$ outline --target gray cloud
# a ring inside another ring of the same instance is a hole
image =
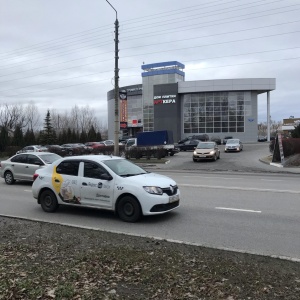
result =
[[[186,64],[186,80],[226,79],[231,78],[266,77],[277,78],[277,89],[271,93],[271,118],[278,121],[291,115],[300,116],[300,107],[297,102],[300,96],[298,81],[300,63],[299,24],[300,2],[292,0],[279,1],[261,0],[218,1],[198,0],[183,1],[175,0],[130,0],[122,1],[110,0],[111,4],[117,9],[120,26],[119,48],[120,86],[141,83],[141,64],[176,60]],[[39,1],[0,0],[0,36],[1,42],[0,65],[0,104],[15,102],[27,104],[33,100],[42,112],[53,108],[65,111],[75,105],[93,107],[101,119],[107,119],[106,93],[113,88],[114,66],[114,29],[115,13],[106,1],[63,0]],[[266,95],[260,95],[259,101],[258,121],[266,121]]]

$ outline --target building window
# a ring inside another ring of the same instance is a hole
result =
[[[244,124],[244,116],[252,113],[251,101],[245,101],[245,96],[244,92],[211,92],[207,93],[185,94],[183,98],[183,123],[184,133],[209,133],[232,132],[244,132],[245,129]]]

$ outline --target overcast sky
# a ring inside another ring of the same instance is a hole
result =
[[[141,83],[141,64],[145,64],[175,60],[185,64],[186,81],[198,80],[244,78],[276,78],[276,90],[271,92],[271,119],[278,121],[291,116],[300,117],[300,0],[233,0],[188,0],[109,0],[117,11],[120,24],[119,33],[119,49],[120,87]],[[90,105],[101,119],[107,120],[107,92],[113,88],[114,68],[114,32],[115,12],[105,0],[0,0],[0,104],[9,103],[36,104],[44,118],[47,109],[57,109],[66,112],[70,107]],[[266,92],[258,97],[258,121],[266,122],[267,98]]]

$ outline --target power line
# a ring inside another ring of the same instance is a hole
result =
[[[4,96],[5,98],[9,98],[19,96],[31,94],[36,93],[40,93],[45,91],[49,91],[59,89],[66,88],[70,87],[83,85],[87,84],[94,83],[111,80],[111,78],[107,78],[105,79],[99,80],[86,82],[84,83],[75,84],[61,87],[46,89],[38,91],[31,92],[25,93],[16,94],[14,95]],[[211,67],[207,67],[201,68],[203,67],[191,69],[188,70],[206,69],[213,68],[219,68],[236,66],[245,65],[255,64],[262,63],[268,63],[282,61],[293,60],[300,59],[300,57],[292,57],[294,58],[289,58],[273,60],[260,61],[245,63],[240,64],[224,65]],[[132,75],[122,76],[122,78],[131,77],[140,77],[140,73],[139,75]]]
[[[266,3],[260,5],[263,5],[272,4],[272,3],[281,1],[283,0],[277,0],[270,3]],[[255,3],[263,1],[265,0],[258,0],[260,1],[253,2],[251,3]],[[155,26],[162,26],[158,24],[164,23],[162,21]],[[236,2],[236,0],[234,1],[230,1],[226,3],[229,3]],[[212,6],[208,6],[208,7],[212,7],[217,5],[210,5]],[[63,46],[68,44],[70,43],[66,43],[61,46]],[[239,6],[235,6],[233,7],[238,7],[243,5],[237,5]],[[220,14],[219,12],[218,14],[211,14],[213,15],[211,16]],[[56,45],[58,46],[53,47],[49,48],[55,48],[60,45]],[[225,13],[223,11],[224,10],[224,9],[220,11],[222,11],[221,13]],[[238,10],[234,10],[234,11],[241,10],[241,9],[236,9]],[[152,27],[155,25],[151,24],[151,28]],[[141,26],[140,25],[138,30],[140,30]],[[24,51],[20,52],[23,54],[24,54]],[[178,23],[178,20],[176,20],[176,23]],[[199,15],[199,13],[197,16],[198,19]],[[104,36],[108,35],[109,34],[105,34]],[[81,48],[75,48],[78,49],[83,49]],[[40,50],[35,50],[38,51],[43,49],[38,49]],[[49,49],[44,49],[47,51]],[[224,8],[226,9],[230,9],[228,8]],[[170,22],[173,23],[175,22]],[[94,40],[96,39],[91,39]],[[87,40],[90,41],[92,40]],[[246,4],[242,4],[244,5]],[[201,6],[200,4],[199,6]],[[258,6],[257,4],[256,6]],[[245,8],[241,8],[243,9]],[[97,39],[99,39],[98,37]],[[42,44],[44,44],[43,42]],[[7,59],[6,57],[5,59]],[[206,16],[207,18],[207,15]]]
[[[7,65],[6,64],[6,68],[2,68],[1,70],[9,69],[15,67],[15,65],[20,66],[26,65],[28,63],[33,62],[31,61],[37,62],[49,59],[47,57],[46,59],[34,60],[28,60],[22,64],[16,63],[12,64],[13,66],[10,64]],[[224,22],[217,24],[209,25],[205,26],[201,26],[193,27],[194,29],[197,28],[202,28],[210,26],[221,25],[222,25],[234,22],[246,20],[251,19],[253,19],[253,17],[250,17],[251,18],[246,18],[244,19],[225,22]],[[159,33],[156,32],[149,35],[148,36],[153,36],[153,35],[157,36],[158,35],[165,34],[160,29]],[[254,17],[255,18],[266,17],[264,16],[275,15],[273,14],[268,14],[262,16]],[[98,54],[97,55],[107,54],[112,52],[107,52]],[[79,48],[72,49],[75,50],[85,48],[87,47],[81,47]],[[189,30],[192,28],[185,29],[181,29],[184,27],[180,27],[181,30]],[[62,55],[60,55],[55,55],[51,57],[58,57]],[[73,51],[66,51],[68,52],[62,52],[64,53],[68,53]],[[279,14],[283,12],[277,12],[279,13],[275,13],[275,14]],[[145,34],[144,37],[148,37]],[[127,39],[128,40],[133,40],[131,39]],[[166,30],[164,31],[168,31],[170,30]],[[136,37],[139,38],[139,37],[140,36]],[[7,66],[11,66],[9,67],[7,67]],[[190,26],[185,26],[188,27]],[[128,49],[130,48],[125,48]],[[171,32],[173,32],[172,30]],[[134,39],[136,39],[135,37]],[[125,40],[126,42],[126,38]]]
[[[300,19],[295,21],[288,22],[284,23],[274,24],[268,26],[264,26],[251,28],[240,30],[221,33],[210,35],[208,37],[215,36],[241,32],[246,31],[253,30],[270,27],[284,25],[293,23],[298,22],[300,22]],[[73,68],[85,66],[97,63],[109,61],[113,59],[109,59],[107,60],[103,60],[77,66],[62,69],[48,72],[44,73],[40,73],[36,75],[28,76],[20,78],[16,78],[18,79],[17,80],[25,78],[34,77],[40,75],[48,74],[60,71],[72,69]],[[0,75],[0,77],[1,77],[27,72],[33,70],[39,69],[43,69],[46,67],[40,67],[32,69],[31,69],[8,74],[4,75]],[[121,49],[123,50],[132,49],[149,46],[152,46],[152,44],[148,44],[148,45],[139,46]],[[200,37],[195,37],[183,39],[180,41],[186,41],[186,40],[202,38],[208,36],[198,36]],[[82,59],[82,58],[81,58],[59,63],[52,65],[51,66],[59,65],[65,63]],[[1,81],[0,83],[8,82],[16,80],[16,79],[10,79],[12,80]],[[168,41],[168,44],[171,43],[177,42],[177,40],[172,40],[174,41]],[[87,58],[92,57],[100,55],[98,54],[90,56],[86,57],[82,57]],[[166,43],[164,42],[160,43],[156,43],[156,45],[162,44]]]

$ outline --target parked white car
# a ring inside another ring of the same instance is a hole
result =
[[[41,206],[44,211],[49,212],[54,212],[61,204],[112,210],[124,221],[129,222],[136,222],[144,215],[153,215],[165,213],[179,207],[180,197],[180,192],[175,181],[165,176],[148,172],[138,166],[123,158],[111,156],[100,155],[88,156],[79,156],[67,157],[59,160],[48,167],[36,171],[32,188],[33,196]]]

